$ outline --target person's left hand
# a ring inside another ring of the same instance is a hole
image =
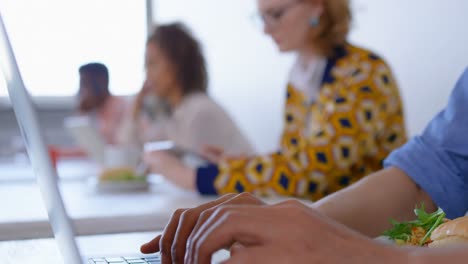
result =
[[[374,263],[407,263],[407,252],[393,247],[388,247],[373,241],[318,213],[297,201],[291,201],[271,206],[220,206],[208,220],[202,223],[197,223],[187,242],[187,250],[184,263],[210,263],[212,254],[221,249],[231,247],[231,256],[225,263],[322,263],[339,264],[346,263],[351,264]]]
[[[131,112],[132,110],[132,116],[134,120],[138,120],[139,117],[144,103],[144,99],[151,91],[151,86],[150,86],[148,81],[146,79],[141,89],[136,96],[134,100],[133,106]]]
[[[224,151],[223,148],[217,146],[211,145],[207,145],[203,147],[201,151],[201,156],[207,160],[212,163],[219,163],[222,158],[223,160],[224,155]]]
[[[155,152],[144,153],[144,162],[148,165],[151,172],[157,174],[159,174],[174,184],[182,188],[191,190],[195,190],[195,171],[191,168],[182,163],[179,159],[170,153],[166,151],[153,151]]]

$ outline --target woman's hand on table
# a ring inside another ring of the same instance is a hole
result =
[[[195,183],[196,174],[195,170],[187,166],[179,159],[167,151],[152,151],[144,154],[144,160],[145,164],[149,167],[150,172],[162,175],[166,179],[176,185],[182,188],[190,190],[196,190]]]
[[[210,162],[216,164],[220,163],[221,160],[226,159],[234,159],[243,158],[247,156],[242,154],[238,155],[227,155],[224,150],[224,149],[218,146],[208,145],[207,145],[202,148],[201,152],[201,156]]]

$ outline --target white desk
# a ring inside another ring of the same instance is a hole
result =
[[[77,233],[83,235],[160,230],[164,227],[173,211],[178,208],[185,207],[193,207],[211,200],[216,197],[202,197],[195,193],[185,192],[165,183],[152,186],[148,192],[109,194],[94,193],[86,183],[72,181],[61,184],[61,189],[68,212],[75,223]],[[51,237],[52,233],[49,225],[38,187],[35,183],[18,183],[14,184],[0,184],[0,192],[2,213],[0,215],[0,240],[6,240]]]
[[[81,252],[85,256],[103,257],[116,256],[133,256],[140,255],[139,250],[140,245],[147,242],[156,236],[157,232],[149,233],[136,233],[109,235],[105,235],[82,237],[78,237],[77,241]],[[35,264],[62,264],[67,262],[63,261],[59,251],[57,245],[53,239],[41,239],[37,240],[14,241],[4,242],[0,242],[0,260],[2,264],[34,263]],[[217,253],[213,256],[213,263],[217,263],[224,259],[229,255],[225,250]]]
[[[7,182],[16,182],[33,181],[35,180],[35,176],[32,169],[29,164],[29,161],[25,158],[20,159],[16,160],[12,158],[10,159],[0,159],[0,184]],[[75,180],[79,179],[83,179],[91,174],[96,174],[98,169],[96,165],[88,161],[83,159],[77,160],[69,160],[65,159],[58,162],[57,169],[58,173],[61,178],[69,180],[71,179]]]
[[[61,178],[65,178],[60,185],[61,190],[67,210],[74,222],[75,228],[78,235],[108,234],[117,233],[162,230],[175,209],[193,207],[212,200],[217,197],[204,197],[194,192],[186,192],[164,181],[152,185],[149,191],[145,192],[108,194],[95,192],[85,181],[75,180],[85,178],[81,175],[89,170],[89,166],[80,172],[80,168],[70,163],[71,167],[63,166],[62,171],[74,173],[75,177],[68,177],[71,175],[61,175]],[[24,181],[10,182],[2,181],[0,185],[0,241],[11,240],[53,237],[38,187],[34,181]],[[267,202],[277,202],[285,198],[269,198]]]
[[[97,174],[97,166],[82,160],[80,161],[66,161],[58,163],[58,172],[61,179],[60,187],[67,210],[74,222],[77,233],[81,235],[103,234],[127,232],[154,231],[162,229],[174,210],[181,207],[192,207],[211,200],[216,197],[202,197],[197,194],[183,191],[163,181],[158,184],[153,184],[149,191],[143,192],[106,194],[96,192],[84,179]],[[42,199],[31,168],[25,162],[21,163],[0,163],[0,207],[2,211],[0,215],[0,241],[5,240],[26,239],[51,237],[52,233]]]
[[[5,264],[30,263],[39,264],[43,263],[58,264],[68,263],[63,261],[59,251],[57,245],[53,239],[38,239],[36,240],[13,241],[5,242],[0,242],[0,263]],[[139,252],[139,246],[153,238],[158,233],[154,232],[152,233],[139,233],[95,236],[83,237],[78,237],[77,242],[81,251],[84,256],[111,256],[122,255],[126,256],[137,255],[142,255]]]

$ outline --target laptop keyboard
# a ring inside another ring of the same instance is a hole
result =
[[[89,260],[89,264],[158,264],[162,263],[159,256],[153,256],[149,257],[123,257],[101,258],[94,258]]]

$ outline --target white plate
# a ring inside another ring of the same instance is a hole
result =
[[[114,193],[125,192],[141,192],[149,190],[150,184],[148,181],[109,181],[103,182],[99,181],[95,178],[90,178],[88,182],[96,192]]]

